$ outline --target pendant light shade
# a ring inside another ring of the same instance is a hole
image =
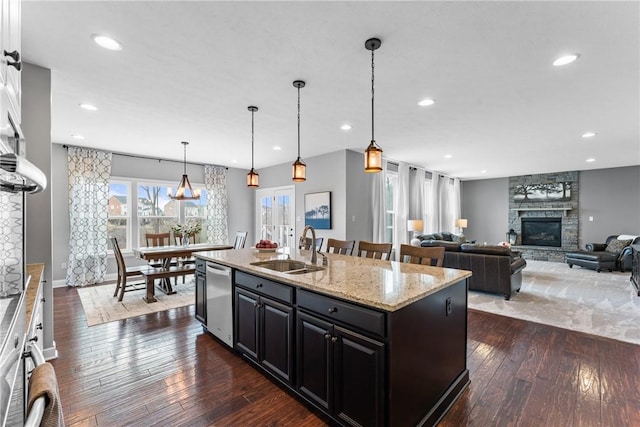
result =
[[[259,187],[259,175],[254,168],[254,112],[258,111],[258,107],[253,106],[249,106],[248,109],[251,113],[251,151],[252,149],[251,158],[251,169],[247,175],[247,187]]]
[[[168,194],[169,197],[175,200],[198,200],[200,197],[200,189],[193,190],[193,189],[187,175],[186,168],[187,168],[186,157],[186,148],[189,143],[185,141],[181,141],[184,147],[184,166],[182,178],[178,186],[175,196]]]
[[[292,175],[292,180],[295,182],[302,182],[306,181],[306,164],[301,160],[300,153],[300,88],[305,87],[305,82],[300,80],[293,81],[293,86],[297,88],[298,92],[298,114],[297,118],[298,140],[298,155],[296,160],[293,164]]]
[[[376,144],[374,136],[374,51],[381,46],[381,40],[376,38],[370,38],[365,43],[365,48],[371,51],[371,126],[372,134],[371,141],[365,152],[365,172],[372,173],[382,172],[382,149]]]

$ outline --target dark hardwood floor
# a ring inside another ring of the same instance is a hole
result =
[[[56,370],[66,424],[70,426],[225,426],[323,426],[325,421],[202,330],[194,315],[192,306],[87,328],[83,310],[75,288],[56,288],[54,292],[55,337],[60,357],[52,362]],[[640,346],[628,344],[547,326],[469,310],[468,363],[472,383],[441,422],[440,426],[640,426]]]

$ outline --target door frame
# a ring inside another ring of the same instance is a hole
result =
[[[296,227],[296,200],[295,202],[296,190],[295,185],[289,185],[285,186],[281,186],[256,189],[255,198],[255,211],[254,226],[256,241],[261,239],[261,225],[260,221],[261,215],[261,199],[266,196],[272,196],[273,206],[275,208],[275,198],[276,192],[283,191],[290,191],[291,196],[290,197],[290,225],[292,229],[292,236],[290,241],[292,247],[295,247],[297,234]]]

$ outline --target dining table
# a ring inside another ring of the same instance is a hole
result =
[[[152,246],[133,248],[133,252],[135,256],[148,262],[154,261],[160,264],[162,268],[168,270],[171,266],[174,258],[179,261],[190,258],[194,252],[205,251],[212,251],[233,249],[232,245],[203,243],[194,243],[187,245]],[[160,286],[161,290],[168,295],[176,293],[171,284],[170,277],[161,278]]]

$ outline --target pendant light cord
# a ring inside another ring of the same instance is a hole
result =
[[[300,157],[300,86],[297,87],[298,93],[298,102],[297,106],[298,110],[297,121],[298,141],[298,160]]]
[[[251,115],[252,131],[252,139],[251,143],[252,155],[252,161],[251,168],[253,171],[254,167],[254,111],[251,111]]]
[[[184,175],[186,175],[187,164],[186,163],[186,151],[187,143],[184,143],[183,141],[184,151],[184,161],[183,163]]]
[[[371,113],[372,121],[371,119],[372,138],[372,142],[375,142],[374,133],[374,50],[376,49],[372,49],[371,52],[371,72],[372,70],[371,77]]]

